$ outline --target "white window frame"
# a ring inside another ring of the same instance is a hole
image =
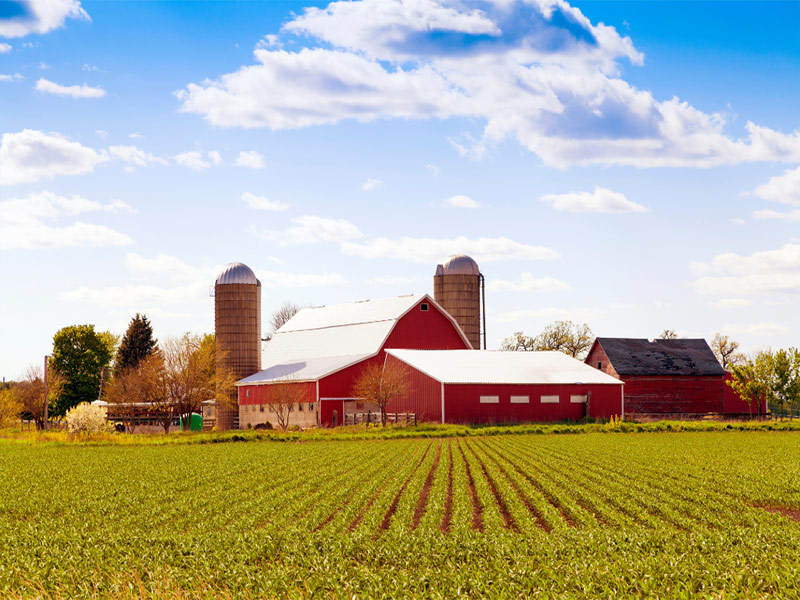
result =
[[[510,404],[530,404],[530,397],[527,395],[511,395],[510,398]]]
[[[480,404],[499,404],[500,400],[499,396],[495,395],[480,395],[479,400]]]
[[[541,395],[540,398],[540,403],[545,404],[560,404],[560,395]]]
[[[582,394],[584,395],[570,395],[570,403],[575,404],[579,404],[586,403],[588,398],[586,394]]]

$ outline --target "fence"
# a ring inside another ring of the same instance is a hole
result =
[[[381,424],[381,416],[380,412],[370,412],[365,412],[345,414],[343,425],[374,424]],[[391,423],[417,426],[417,420],[416,413],[386,413],[386,422]]]

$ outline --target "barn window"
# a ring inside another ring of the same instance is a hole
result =
[[[294,410],[294,404],[292,403],[291,402],[288,406],[288,411],[291,412]]]
[[[540,401],[542,404],[549,403],[555,403],[555,404],[559,403],[559,396],[557,395],[545,395],[541,396]]]
[[[246,397],[250,398],[250,389],[247,389],[246,392]]]
[[[299,411],[303,411],[303,403],[298,403],[298,409]]]
[[[499,396],[480,396],[480,403],[485,404],[499,404]]]
[[[421,303],[420,308],[421,311],[428,311],[429,309],[429,304],[427,303]]]
[[[310,411],[314,411],[315,409],[314,402],[309,402],[308,410]]]
[[[529,402],[529,396],[511,396],[510,399],[510,403],[513,404],[528,404]]]
[[[259,407],[260,412],[264,412],[264,405],[262,404],[260,404]]]
[[[602,370],[602,361],[598,361],[597,365],[597,369],[600,370]]]
[[[586,403],[587,399],[587,395],[571,395],[570,398],[570,403]]]

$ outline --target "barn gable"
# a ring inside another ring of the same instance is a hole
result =
[[[615,373],[621,377],[630,376],[723,376],[724,372],[705,339],[687,339],[653,340],[630,338],[601,338],[597,337],[585,362],[594,366],[596,355],[602,350]]]

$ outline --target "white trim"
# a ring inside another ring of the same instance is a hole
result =
[[[479,403],[484,404],[500,404],[500,397],[497,395],[481,395],[479,398]]]
[[[321,426],[321,406],[319,403],[319,379],[316,382],[316,400],[317,406],[315,411],[316,415],[317,427]]]
[[[445,424],[445,387],[444,383],[441,383],[441,420],[442,424]]]
[[[540,398],[540,404],[560,404],[560,395],[541,395]]]
[[[510,398],[510,404],[530,404],[530,396],[526,395],[511,395]]]
[[[588,394],[576,394],[574,395],[570,395],[570,403],[577,404],[582,404],[587,403],[588,399]]]
[[[346,401],[364,401],[364,399],[363,398],[353,397],[323,397],[318,399],[321,401],[325,400]]]
[[[624,388],[624,384],[621,390],[622,406],[622,411],[621,418],[624,422],[625,418],[625,401]]]

